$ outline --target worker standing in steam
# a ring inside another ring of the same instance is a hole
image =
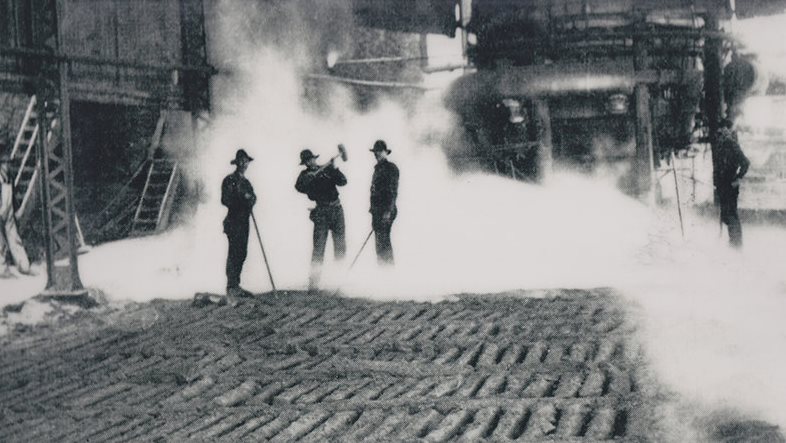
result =
[[[14,196],[13,179],[10,172],[10,159],[3,155],[0,159],[0,258],[5,263],[4,276],[10,276],[9,265],[12,263],[16,265],[18,271],[23,274],[30,274],[30,264],[22,240],[19,235],[16,222]]]
[[[346,249],[344,212],[339,197],[337,186],[344,186],[347,182],[346,176],[335,166],[335,157],[328,163],[320,168],[316,160],[319,156],[314,154],[310,149],[304,149],[300,154],[300,164],[306,167],[298,176],[295,187],[298,192],[306,194],[310,200],[316,202],[316,207],[311,209],[310,218],[314,224],[312,240],[313,244],[310,275],[309,276],[309,291],[318,290],[328,233],[332,233],[334,254],[337,261],[342,260],[345,255]],[[343,145],[339,145],[339,151],[344,151]]]
[[[221,203],[229,209],[223,223],[224,232],[228,239],[228,252],[226,265],[227,287],[227,296],[247,296],[251,293],[240,287],[240,276],[247,254],[249,230],[249,221],[252,209],[256,202],[256,197],[252,185],[244,175],[252,159],[244,149],[238,149],[234,159],[230,163],[237,167],[233,173],[225,177],[222,183],[221,198]]]
[[[372,178],[370,202],[370,210],[372,217],[372,227],[375,234],[375,241],[378,263],[384,265],[394,265],[394,257],[391,239],[391,231],[393,222],[397,215],[396,201],[398,192],[399,174],[399,168],[387,159],[391,152],[383,140],[377,140],[371,149],[377,161]]]
[[[740,248],[742,244],[742,230],[737,208],[740,185],[740,180],[745,176],[750,164],[748,158],[744,155],[736,138],[731,120],[725,119],[720,124],[718,135],[718,141],[715,176],[716,190],[720,206],[720,213],[721,221],[727,225],[730,245],[735,248]]]

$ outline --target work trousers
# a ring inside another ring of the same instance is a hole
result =
[[[395,217],[391,217],[389,220],[385,221],[381,215],[376,215],[372,214],[372,225],[375,235],[375,242],[377,258],[378,263],[382,265],[394,265],[394,257],[391,240],[391,235],[392,225]]]
[[[345,224],[343,208],[339,203],[330,205],[318,206],[311,211],[310,217],[314,224],[313,237],[312,263],[322,263],[324,258],[324,253],[326,248],[328,233],[332,234],[334,249],[335,259],[340,260],[344,258],[346,251],[345,228]]]
[[[226,221],[224,230],[228,239],[228,252],[226,265],[227,289],[240,287],[240,277],[244,262],[247,256],[249,229],[249,223],[247,218],[244,220]]]
[[[23,241],[19,235],[15,218],[12,214],[8,214],[4,218],[0,218],[0,257],[7,265],[9,256],[20,272],[27,273],[30,271],[30,263],[24,247]]]
[[[344,212],[340,202],[326,205],[319,205],[311,211],[310,218],[314,222],[313,237],[313,245],[311,265],[311,271],[309,279],[309,285],[310,289],[315,289],[319,282],[321,274],[321,268],[324,258],[327,241],[328,233],[332,234],[333,242],[334,256],[337,261],[341,260],[345,257],[346,251],[345,228]]]
[[[729,240],[730,245],[735,248],[740,248],[742,245],[742,231],[741,224],[738,213],[738,207],[739,187],[734,187],[729,184],[717,187],[721,213],[721,221],[726,224],[728,228]]]

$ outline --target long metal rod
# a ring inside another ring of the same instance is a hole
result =
[[[268,260],[262,240],[260,232],[254,213],[252,211],[251,215],[254,226],[256,232],[263,256],[263,258],[269,277],[273,292],[275,292],[276,288]]]
[[[357,262],[361,254],[371,237],[374,232],[373,228],[367,236],[362,245],[355,256],[352,262],[347,270],[347,274],[351,271]],[[338,286],[333,293],[333,297],[334,296],[338,295],[342,288],[342,286]]]
[[[671,158],[672,172],[674,180],[676,196],[677,206],[678,213],[681,231],[682,236],[684,240],[685,234],[683,220],[681,209],[680,195],[676,170],[675,163],[675,156],[673,151],[671,151]]]
[[[356,255],[353,260],[348,270],[349,271],[354,267],[366,245],[374,232],[373,228],[367,236],[361,247]]]
[[[348,84],[354,85],[375,87],[396,88],[412,89],[424,91],[438,89],[431,87],[426,87],[418,84],[397,82],[376,81],[357,79],[320,74],[308,74],[305,78],[317,80],[322,80]]]

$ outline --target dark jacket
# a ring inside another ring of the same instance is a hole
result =
[[[374,215],[381,215],[389,211],[394,217],[397,210],[396,206],[399,178],[399,168],[393,163],[385,159],[377,162],[372,179],[370,202],[370,212]]]
[[[310,200],[317,202],[317,204],[327,204],[335,202],[340,197],[336,186],[343,186],[347,184],[347,179],[341,171],[333,166],[329,166],[317,174],[308,169],[302,170],[296,181],[295,187],[298,192],[306,194]]]
[[[242,175],[236,171],[225,177],[222,183],[222,187],[221,200],[222,204],[228,208],[227,216],[225,220],[225,224],[229,222],[243,222],[247,223],[256,199],[252,184]]]
[[[745,176],[751,163],[742,151],[738,142],[732,136],[726,136],[719,140],[718,148],[714,154],[716,155],[716,167],[715,171],[716,184],[719,186],[730,186],[732,182]]]

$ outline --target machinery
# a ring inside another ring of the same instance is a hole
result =
[[[743,53],[724,27],[731,19],[786,11],[786,1],[739,2],[716,0],[534,0],[414,1],[409,13],[383,14],[382,7],[363,0],[356,0],[355,13],[365,25],[389,30],[451,34],[445,20],[452,19],[464,43],[468,69],[450,88],[446,103],[461,118],[468,148],[455,163],[469,164],[525,180],[540,180],[555,167],[614,174],[621,189],[639,197],[651,194],[654,167],[676,152],[697,143],[713,143],[718,123],[724,117],[734,118],[736,104],[762,79],[753,57]],[[444,17],[452,8],[458,10],[454,17]]]

